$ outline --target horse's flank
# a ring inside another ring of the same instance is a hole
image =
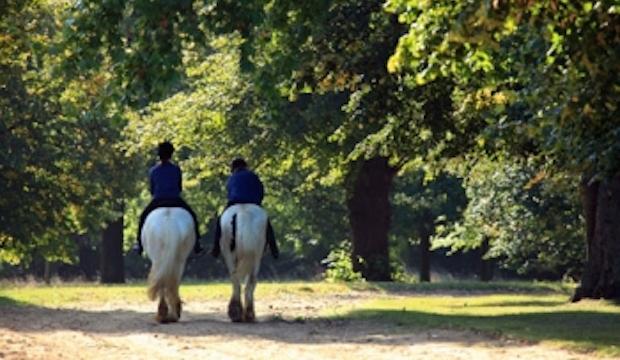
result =
[[[250,204],[239,204],[229,208],[223,213],[221,218],[222,232],[221,246],[224,257],[231,257],[233,264],[237,264],[236,271],[240,273],[248,274],[262,257],[265,248],[266,240],[265,236],[268,217],[264,209],[256,205]],[[230,248],[234,240],[234,250]]]

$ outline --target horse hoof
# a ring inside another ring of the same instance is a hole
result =
[[[243,319],[242,307],[240,302],[238,301],[233,301],[231,300],[229,304],[228,311],[228,315],[232,322],[241,322]]]
[[[256,319],[254,311],[251,307],[250,309],[247,309],[244,315],[244,322],[251,323],[255,323],[256,321]]]
[[[164,302],[163,300],[159,302],[157,315],[155,319],[156,319],[157,322],[162,323],[163,323],[168,316],[168,307],[165,301]]]
[[[163,317],[164,316],[157,315],[154,320],[160,324],[167,324],[171,323],[178,322],[179,319],[176,317],[171,316],[167,316]]]

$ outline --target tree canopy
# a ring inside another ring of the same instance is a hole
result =
[[[2,222],[0,258],[14,263],[38,253],[46,258],[70,261],[76,256],[70,234],[98,233],[125,213],[127,234],[135,229],[135,217],[148,197],[143,185],[147,168],[155,161],[153,150],[159,141],[170,140],[179,148],[175,156],[184,171],[184,196],[195,208],[204,228],[224,205],[223,186],[231,158],[244,156],[267,184],[266,203],[290,258],[319,266],[325,257],[331,272],[354,279],[353,271],[370,280],[392,280],[396,260],[405,261],[390,250],[404,245],[460,251],[489,246],[484,256],[520,273],[543,277],[582,276],[589,293],[614,294],[620,283],[616,229],[605,219],[614,218],[620,154],[619,92],[620,10],[615,1],[392,0],[248,1],[44,0],[8,1],[0,15],[0,138],[2,142],[0,214]]]

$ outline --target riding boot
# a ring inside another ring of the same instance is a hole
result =
[[[274,259],[278,259],[279,255],[279,251],[275,238],[274,232],[271,224],[270,221],[268,221],[266,233],[266,239],[272,255]]]
[[[221,250],[220,249],[220,245],[219,240],[220,242],[221,233],[220,218],[218,217],[216,221],[216,226],[213,247],[211,251],[211,255],[216,258],[220,255]]]
[[[137,239],[136,244],[132,247],[132,251],[134,252],[138,255],[142,255],[143,251],[143,246],[141,242],[141,240],[142,226],[139,225]]]
[[[197,237],[195,242],[193,250],[194,254],[199,254],[203,253],[204,250],[201,245],[199,241],[199,238]]]
[[[132,247],[132,251],[138,255],[142,255],[143,249],[142,245],[139,241]]]

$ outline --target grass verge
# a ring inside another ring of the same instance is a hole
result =
[[[546,294],[505,294],[466,296],[430,296],[387,298],[375,299],[356,307],[339,309],[334,312],[335,316],[353,319],[363,319],[373,321],[388,322],[397,326],[419,329],[439,328],[460,330],[479,331],[488,335],[506,337],[536,342],[583,352],[593,352],[599,355],[620,356],[620,307],[610,302],[585,300],[578,303],[570,303],[564,293]]]

